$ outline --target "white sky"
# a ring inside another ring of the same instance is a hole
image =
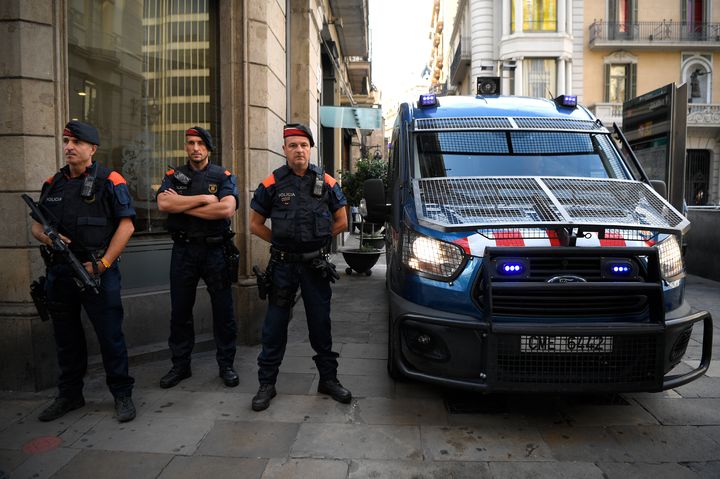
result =
[[[406,91],[421,82],[421,74],[425,64],[429,61],[431,45],[429,37],[433,0],[369,0],[369,20],[372,44],[372,82],[382,91],[382,102],[384,110],[398,102],[406,99]]]

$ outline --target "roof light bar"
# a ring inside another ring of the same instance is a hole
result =
[[[427,107],[436,106],[438,103],[437,98],[435,94],[421,94],[418,101],[418,107],[422,108]]]
[[[575,108],[577,107],[577,95],[560,95],[553,100],[559,106]]]

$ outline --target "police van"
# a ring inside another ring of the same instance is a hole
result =
[[[612,133],[571,95],[552,100],[505,96],[445,97],[423,94],[416,103],[402,103],[392,134],[387,190],[381,180],[367,180],[364,192],[368,221],[386,222],[387,286],[389,297],[388,373],[392,376],[481,391],[533,391],[584,392],[659,391],[683,385],[702,376],[710,364],[713,324],[709,312],[692,310],[684,298],[685,272],[680,244],[690,222],[664,199],[663,182],[650,182],[617,126]],[[684,366],[673,371],[686,354],[694,326],[701,323],[691,341],[700,341],[702,356],[697,367]]]

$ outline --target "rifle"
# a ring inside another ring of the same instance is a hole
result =
[[[97,295],[99,292],[99,287],[100,283],[99,279],[90,275],[82,264],[69,248],[67,244],[62,240],[56,229],[52,227],[40,210],[38,206],[28,194],[22,194],[21,196],[30,209],[34,216],[42,225],[44,234],[48,236],[52,242],[52,248],[53,252],[63,255],[75,273],[75,279],[81,291],[89,290]]]

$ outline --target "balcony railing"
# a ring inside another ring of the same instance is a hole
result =
[[[621,41],[626,42],[658,44],[697,42],[715,44],[720,44],[720,23],[693,23],[668,21],[624,23],[596,21],[589,26],[589,40],[591,45],[601,42],[608,42]]]
[[[455,51],[450,68],[450,79],[453,84],[458,84],[464,77],[470,64],[471,57],[470,50],[466,45],[469,45],[469,39],[465,38],[459,40],[458,45]]]
[[[720,104],[688,104],[688,113],[687,124],[690,126],[703,126],[720,127]]]

